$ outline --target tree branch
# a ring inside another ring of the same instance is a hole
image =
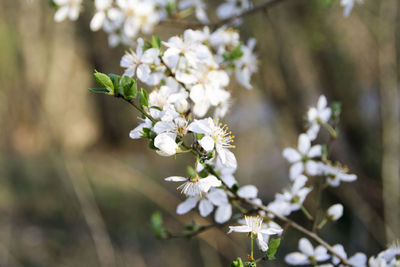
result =
[[[207,26],[212,28],[216,28],[225,24],[226,24],[230,23],[239,18],[241,18],[267,9],[285,0],[269,0],[264,3],[254,6],[254,7],[244,11],[240,14],[229,17],[228,18],[219,20],[214,22],[204,23],[199,22],[195,21],[187,21],[174,19],[172,20],[165,20],[160,23],[161,24],[169,25],[174,26],[186,28],[199,28]]]

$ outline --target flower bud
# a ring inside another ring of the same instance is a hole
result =
[[[183,113],[187,111],[189,107],[189,104],[186,99],[182,98],[178,100],[175,104],[175,108],[178,113]]]
[[[341,204],[333,204],[327,211],[327,216],[328,220],[335,221],[342,217],[343,213],[343,205]]]
[[[154,140],[154,146],[160,149],[156,151],[159,155],[164,156],[170,156],[175,155],[178,148],[178,146],[175,141],[175,140],[170,134],[166,133],[160,133]]]

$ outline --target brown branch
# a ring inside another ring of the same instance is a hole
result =
[[[164,24],[174,26],[186,28],[199,28],[207,26],[212,28],[216,28],[225,24],[226,24],[230,23],[239,18],[241,18],[267,9],[284,0],[269,0],[261,4],[257,5],[252,8],[248,9],[237,15],[232,16],[225,19],[222,19],[214,22],[204,23],[199,22],[195,21],[186,21],[174,19],[172,20],[165,20],[160,23],[160,24]]]

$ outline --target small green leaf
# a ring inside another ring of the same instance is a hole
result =
[[[139,95],[139,101],[141,106],[144,107],[142,106],[148,107],[148,96],[147,91],[142,88],[141,89]]]
[[[168,1],[167,4],[166,9],[169,16],[169,17],[173,16],[176,12],[177,10],[176,6],[176,2],[174,1]]]
[[[157,211],[153,213],[151,217],[151,228],[153,232],[157,238],[161,238],[167,235],[168,233],[166,229],[165,229],[163,225],[163,221],[162,214],[158,211]]]
[[[205,169],[204,169],[198,173],[201,178],[206,178],[208,176],[209,172]]]
[[[224,60],[229,61],[233,61],[239,59],[243,56],[243,53],[241,49],[241,43],[232,50],[233,51],[227,52],[226,51],[223,55]]]
[[[119,84],[120,79],[121,77],[119,75],[115,74],[108,74],[108,76],[112,81],[115,89],[116,88],[117,88]]]
[[[89,88],[89,91],[96,93],[105,93],[105,94],[109,93],[109,90],[104,88]]]
[[[273,260],[275,259],[275,255],[278,248],[280,244],[281,239],[279,238],[271,238],[269,242],[269,246],[267,251],[266,254],[266,255],[269,260]]]
[[[112,80],[106,74],[102,73],[96,71],[94,74],[94,77],[98,84],[107,89],[108,89],[110,95],[114,93],[114,86]]]
[[[236,260],[231,263],[231,267],[244,267],[244,265],[242,260],[239,256]]]
[[[161,39],[157,36],[152,36],[152,47],[154,48],[161,49]]]

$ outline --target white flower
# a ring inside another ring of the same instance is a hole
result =
[[[320,129],[320,124],[323,123],[327,123],[331,116],[331,112],[332,114],[331,108],[327,107],[327,101],[325,96],[321,95],[318,100],[317,107],[312,107],[308,110],[307,114],[307,118],[310,126],[307,132],[308,137],[309,136],[310,140],[315,140],[317,136]]]
[[[223,164],[222,163],[220,158],[218,157],[216,161],[216,166],[215,164],[216,169],[219,173],[220,178],[223,182],[224,184],[230,188],[234,185],[238,183],[234,176],[233,175],[237,168],[227,167]]]
[[[244,53],[243,54],[241,58],[237,60],[235,60],[235,68],[236,68],[235,72],[236,80],[247,89],[252,89],[252,85],[250,83],[251,75],[258,70],[257,62],[257,58],[255,54],[253,52],[254,46],[255,48],[256,40],[252,38],[248,40],[247,45],[242,45],[240,50]]]
[[[358,3],[362,3],[362,0],[341,0],[341,1],[340,5],[344,7],[344,17],[348,17],[349,16],[354,5],[354,2],[357,1]]]
[[[159,121],[155,124],[153,129],[155,133],[160,134],[166,132],[173,133],[179,136],[179,137],[183,137],[187,132],[187,127],[188,123],[184,118],[180,117],[177,117],[172,120],[164,121],[163,120]]]
[[[156,150],[157,153],[162,156],[171,156],[176,154],[178,147],[178,146],[175,141],[176,135],[177,134],[167,133],[162,133],[158,135],[157,135],[154,140],[154,146],[160,150]]]
[[[347,259],[351,265],[351,266],[358,267],[366,267],[367,259],[366,255],[362,253],[357,253],[352,256],[353,257],[347,258],[347,255],[342,245],[341,244],[337,244],[333,246],[333,250],[338,254],[345,259]],[[335,256],[333,256],[332,259],[333,264],[336,266],[344,267],[343,266],[345,265],[340,264],[339,266],[339,264],[341,260]]]
[[[217,187],[222,185],[221,181],[216,178],[215,176],[211,175],[210,175],[205,178],[201,178],[197,177],[194,179],[189,179],[184,177],[176,176],[172,176],[164,179],[167,181],[180,182],[184,182],[183,184],[178,187],[178,189],[182,191],[181,192],[187,196],[191,197],[198,196],[196,197],[201,197],[205,194],[213,187]]]
[[[195,120],[188,126],[188,130],[197,133],[206,135],[200,140],[199,139],[199,144],[208,152],[214,149],[214,145],[222,164],[228,167],[236,168],[237,164],[236,158],[232,152],[227,149],[234,148],[233,144],[233,138],[227,130],[227,126],[218,125],[210,118],[199,120]]]
[[[265,240],[264,235],[268,235],[280,234],[283,230],[279,228],[264,228],[263,225],[263,219],[257,216],[258,217],[250,216],[245,216],[245,225],[237,226],[229,226],[229,230],[228,234],[232,232],[250,233],[252,235],[256,236],[259,248],[263,251],[267,251],[268,249],[268,244]]]
[[[159,17],[155,9],[155,5],[154,1],[148,0],[116,0],[117,5],[122,11],[124,15],[124,20],[122,28],[123,32],[127,37],[131,38],[135,37],[141,30],[145,34],[149,34],[152,32],[154,25],[159,22]]]
[[[327,260],[331,257],[330,256],[327,252],[327,249],[322,246],[319,246],[314,249],[314,248],[308,239],[304,238],[299,239],[299,251],[301,252],[294,252],[287,255],[286,255],[285,259],[286,263],[290,264],[291,265],[305,265],[319,262]]]
[[[327,212],[327,216],[329,220],[335,221],[342,217],[343,213],[343,205],[341,204],[335,204],[328,208]]]
[[[304,172],[305,170],[308,175],[317,175],[319,170],[318,165],[315,161],[311,160],[313,158],[322,156],[322,149],[321,145],[315,145],[311,147],[311,142],[309,137],[305,134],[300,134],[298,141],[298,146],[297,150],[291,148],[287,148],[283,150],[283,155],[292,165],[290,168],[290,179],[292,180]]]
[[[113,1],[111,0],[95,0],[95,4],[96,12],[92,19],[90,23],[90,27],[92,31],[96,31],[100,29],[103,25],[104,24],[107,17],[106,11],[111,7]]]
[[[187,8],[194,7],[195,9],[195,13],[196,17],[199,21],[203,23],[207,23],[209,21],[205,10],[206,6],[203,0],[182,0],[180,1],[179,2],[179,6],[178,6],[180,10],[185,9],[189,9]]]
[[[217,9],[217,16],[223,19],[234,16],[239,15],[244,11],[250,8],[252,3],[248,0],[227,0],[226,2],[220,5]]]
[[[151,48],[143,51],[144,40],[140,37],[137,41],[137,45],[136,52],[132,51],[128,52],[122,58],[120,62],[121,67],[126,68],[124,75],[131,77],[137,76],[141,81],[149,85],[153,86],[159,84],[161,80],[164,76],[165,67],[160,66],[159,50],[155,48]]]
[[[80,9],[81,9],[82,0],[53,0],[55,4],[59,6],[59,7],[54,16],[54,20],[57,22],[60,22],[64,20],[68,17],[71,20],[77,20],[79,16]]]
[[[277,193],[275,196],[275,200],[268,205],[269,208],[277,213],[282,215],[287,216],[292,212],[300,209],[301,206],[305,200],[306,196],[312,191],[312,188],[304,187],[308,179],[303,175],[299,175],[294,181],[293,185],[289,189],[284,189],[282,193]]]
[[[341,181],[342,182],[352,182],[356,180],[357,176],[353,174],[346,174],[347,170],[339,167],[334,167],[330,165],[319,162],[318,165],[319,172],[321,172],[321,175],[325,175],[327,178],[327,182],[330,186],[335,187],[339,186]]]
[[[199,202],[199,207],[200,215],[204,217],[208,216],[214,209],[214,205],[217,208],[215,212],[214,218],[216,222],[221,224],[227,222],[231,218],[232,212],[232,207],[229,202],[226,193],[221,189],[213,189],[208,194],[204,193],[201,197],[199,196],[188,197],[185,201],[179,204],[176,211],[178,215],[184,214],[188,212],[194,208]]]
[[[151,129],[152,127],[152,122],[147,118],[146,118],[143,123],[139,124],[135,129],[131,130],[129,136],[133,139],[137,139],[142,138],[143,128]]]

